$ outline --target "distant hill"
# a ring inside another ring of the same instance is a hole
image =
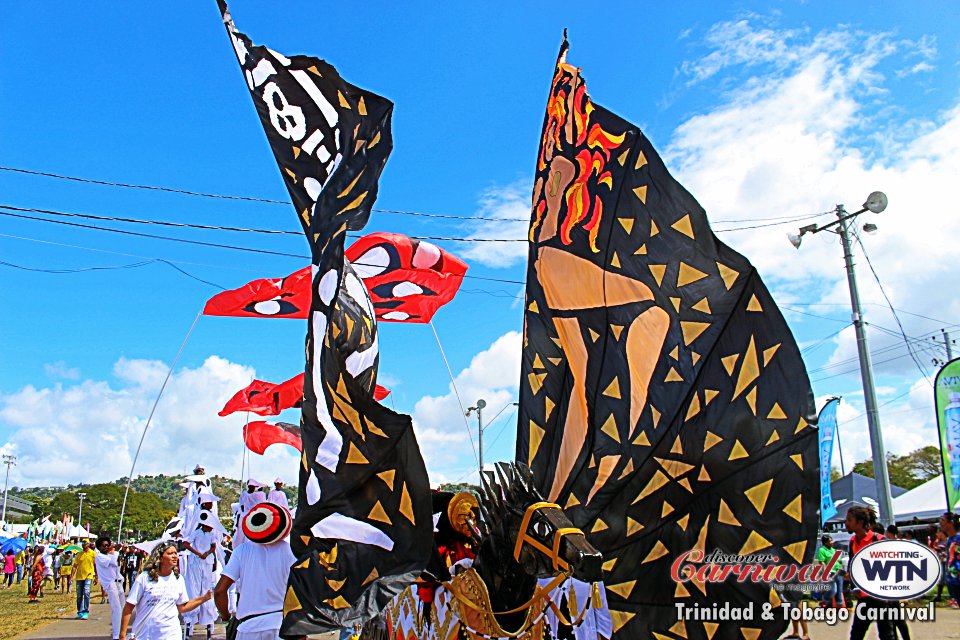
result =
[[[38,518],[48,514],[58,518],[64,513],[78,514],[79,509],[79,492],[84,492],[86,496],[83,505],[83,523],[90,523],[92,532],[102,530],[115,532],[119,522],[119,513],[127,478],[122,478],[110,483],[69,485],[65,487],[51,487],[11,488],[10,495],[34,502],[33,517]],[[184,491],[179,485],[182,477],[162,475],[141,476],[133,480],[124,521],[124,530],[130,529],[129,535],[142,538],[158,534],[177,510]],[[221,499],[219,512],[223,521],[229,523],[231,514],[230,504],[237,501],[240,491],[240,482],[235,479],[216,475],[211,477],[214,493]],[[284,487],[292,507],[296,505],[296,487]]]

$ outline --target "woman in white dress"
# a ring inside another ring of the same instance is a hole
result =
[[[213,598],[209,590],[195,599],[188,599],[185,582],[179,573],[177,547],[175,542],[163,542],[155,547],[130,590],[123,610],[119,638],[127,638],[131,615],[136,608],[137,615],[132,635],[138,640],[182,640],[182,630],[178,616],[191,611]]]

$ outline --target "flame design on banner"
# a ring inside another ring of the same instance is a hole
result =
[[[266,449],[275,444],[286,444],[302,452],[301,430],[299,426],[284,422],[252,421],[244,426],[244,441],[247,449],[262,456]]]
[[[566,63],[567,43],[564,39],[548,101],[534,186],[516,459],[530,465],[539,489],[568,515],[604,555],[604,578],[615,634],[618,638],[777,638],[785,622],[678,622],[675,603],[740,605],[780,600],[769,587],[756,584],[673,582],[670,570],[676,556],[694,548],[744,554],[767,551],[787,562],[805,563],[812,557],[819,502],[817,441],[812,393],[799,350],[781,314],[750,262],[715,238],[702,207],[669,173],[651,144],[637,127],[591,101],[579,69]]]
[[[301,429],[303,446],[298,508],[290,540],[298,562],[292,567],[284,607],[283,636],[295,636],[321,633],[368,620],[379,613],[389,600],[414,580],[426,565],[432,546],[431,498],[428,479],[409,417],[393,412],[373,400],[379,353],[373,306],[366,288],[343,258],[345,233],[364,227],[377,194],[378,178],[392,149],[391,122],[392,102],[345,82],[329,63],[307,56],[288,57],[252,42],[237,30],[222,0],[221,13],[256,108],[309,243],[312,257],[312,293],[308,327]]]

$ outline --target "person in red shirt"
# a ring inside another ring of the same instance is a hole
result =
[[[868,545],[883,539],[883,534],[875,532],[874,528],[877,524],[877,517],[872,508],[863,506],[854,506],[847,511],[845,524],[847,531],[853,535],[849,541],[851,560],[857,552]],[[865,615],[867,609],[889,609],[890,603],[874,598],[861,591],[857,591],[857,602],[852,622],[850,636],[850,640],[862,640],[870,626],[871,621],[860,617]],[[888,620],[877,620],[877,632],[880,640],[895,640],[893,624]]]

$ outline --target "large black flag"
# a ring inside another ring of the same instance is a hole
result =
[[[592,102],[579,69],[566,63],[567,41],[563,42],[550,93],[536,170],[530,238],[517,459],[528,463],[543,494],[560,505],[604,555],[604,576],[614,629],[618,637],[747,638],[777,638],[786,623],[760,620],[760,605],[780,601],[767,584],[674,582],[670,567],[679,554],[692,549],[740,554],[770,553],[785,563],[810,561],[818,523],[818,459],[814,409],[809,381],[794,338],[749,260],[716,240],[701,206],[670,174],[639,128]],[[755,602],[756,619],[740,623],[678,621],[675,603],[708,605],[726,602],[734,606]]]
[[[298,562],[292,567],[284,611],[283,635],[298,636],[331,630],[368,620],[422,572],[432,547],[431,499],[428,479],[409,417],[382,407],[373,397],[379,360],[375,313],[366,288],[344,259],[345,231],[364,227],[377,193],[378,179],[392,147],[390,122],[393,105],[388,100],[345,82],[330,64],[308,56],[287,57],[263,46],[256,46],[234,26],[224,2],[220,0],[221,12],[257,110],[311,248],[313,267],[312,301],[306,345],[306,362],[301,422],[303,446],[298,508],[291,541]]]

